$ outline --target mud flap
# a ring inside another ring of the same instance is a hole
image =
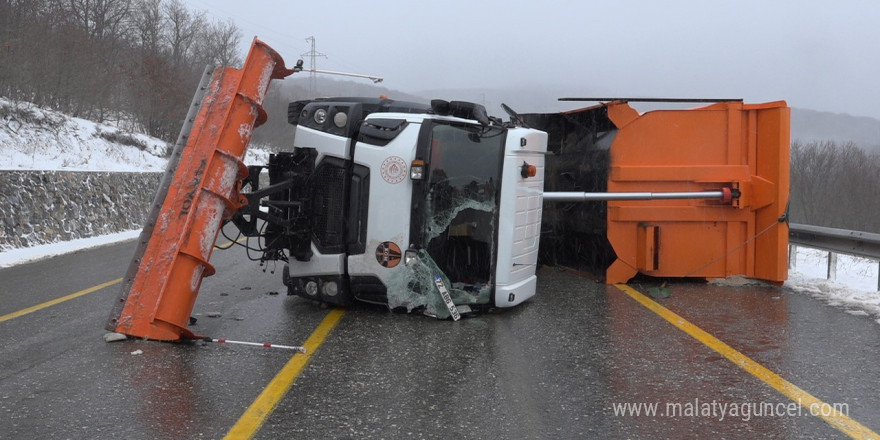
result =
[[[608,103],[608,117],[619,130],[611,146],[607,191],[611,192],[670,191],[706,191],[727,188],[738,190],[741,196],[729,202],[698,200],[610,201],[607,206],[607,237],[618,257],[606,271],[606,283],[626,282],[638,273],[660,277],[692,277],[713,278],[741,275],[777,282],[787,280],[788,226],[785,219],[789,193],[790,110],[784,101],[749,106],[739,102],[725,102],[690,110],[653,111],[640,115],[625,102]]]
[[[266,44],[255,39],[242,69],[228,67],[215,69],[203,98],[198,91],[193,104],[200,107],[191,125],[185,124],[143,232],[123,284],[121,293],[105,328],[131,336],[166,341],[197,337],[187,327],[202,279],[213,274],[214,269],[208,262],[224,219],[228,218],[247,201],[239,194],[240,181],[248,174],[243,161],[254,127],[264,123],[266,116],[261,106],[271,80],[288,76],[294,71],[286,69],[280,56]]]

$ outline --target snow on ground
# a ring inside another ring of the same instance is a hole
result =
[[[40,108],[28,103],[16,103],[0,98],[0,169],[11,170],[44,170],[153,172],[164,170],[166,161],[162,156],[168,147],[165,142],[142,134],[127,133],[111,126],[96,123]]]
[[[272,152],[264,148],[259,145],[252,144],[246,153],[245,159],[244,161],[246,165],[267,165],[269,161],[269,156]],[[262,172],[266,172],[265,168]]]
[[[838,307],[853,315],[871,316],[880,324],[880,292],[878,292],[878,273],[880,266],[876,260],[846,255],[838,255],[836,281],[826,280],[828,253],[820,250],[798,247],[796,265],[789,273],[789,279],[784,286],[790,290],[810,295],[832,306]]]
[[[164,155],[172,146],[161,140],[142,134],[126,132],[115,127],[65,115],[60,113],[40,108],[30,103],[10,101],[0,96],[0,170],[51,170],[141,172],[161,172],[165,170],[167,161]],[[251,147],[245,160],[247,164],[264,164],[268,162],[268,152],[260,148]]]

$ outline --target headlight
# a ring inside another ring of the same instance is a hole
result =
[[[327,110],[323,109],[317,109],[314,114],[313,118],[314,120],[317,124],[322,125],[326,122],[327,118]]]
[[[338,284],[334,281],[325,281],[322,285],[322,289],[324,294],[330,296],[336,296],[338,292]]]
[[[404,261],[406,266],[409,266],[413,264],[417,264],[419,261],[418,251],[414,249],[407,249],[404,254]]]
[[[334,124],[339,128],[343,128],[346,126],[347,122],[347,114],[344,112],[338,112],[334,115],[333,120]]]
[[[318,289],[317,283],[314,281],[308,281],[305,285],[305,290],[308,295],[313,296],[317,295]]]

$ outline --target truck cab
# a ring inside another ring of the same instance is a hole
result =
[[[488,308],[514,306],[535,295],[547,134],[488,117],[484,108],[476,103],[435,101],[428,105],[377,98],[333,98],[290,103],[288,120],[296,126],[293,151],[272,155],[269,165],[270,187],[296,180],[286,191],[274,193],[266,203],[270,216],[283,221],[267,224],[264,236],[266,252],[287,255],[283,279],[289,294],[337,305],[349,305],[357,301],[381,304],[395,310],[418,311],[441,319]]]

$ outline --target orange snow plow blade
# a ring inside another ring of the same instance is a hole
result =
[[[239,192],[240,182],[248,173],[243,161],[254,127],[263,123],[267,117],[261,107],[271,79],[282,79],[294,72],[285,68],[282,58],[266,44],[255,39],[242,69],[227,67],[215,69],[203,97],[198,91],[192,105],[200,108],[190,126],[185,124],[172,157],[123,284],[122,291],[107,325],[107,329],[135,337],[169,341],[197,337],[187,327],[202,279],[215,273],[209,261],[217,237],[224,220],[228,218],[246,202]],[[205,91],[206,77],[199,89]]]
[[[619,131],[610,148],[610,167],[607,185],[608,192],[671,191],[704,191],[731,188],[740,192],[740,197],[728,203],[710,200],[608,201],[607,237],[616,254],[616,261],[606,270],[606,283],[626,282],[638,273],[659,277],[691,277],[714,278],[740,275],[777,282],[787,280],[788,225],[785,220],[789,193],[790,110],[783,101],[746,106],[741,102],[724,102],[689,110],[653,111],[640,115],[625,102],[608,103],[608,116]]]

